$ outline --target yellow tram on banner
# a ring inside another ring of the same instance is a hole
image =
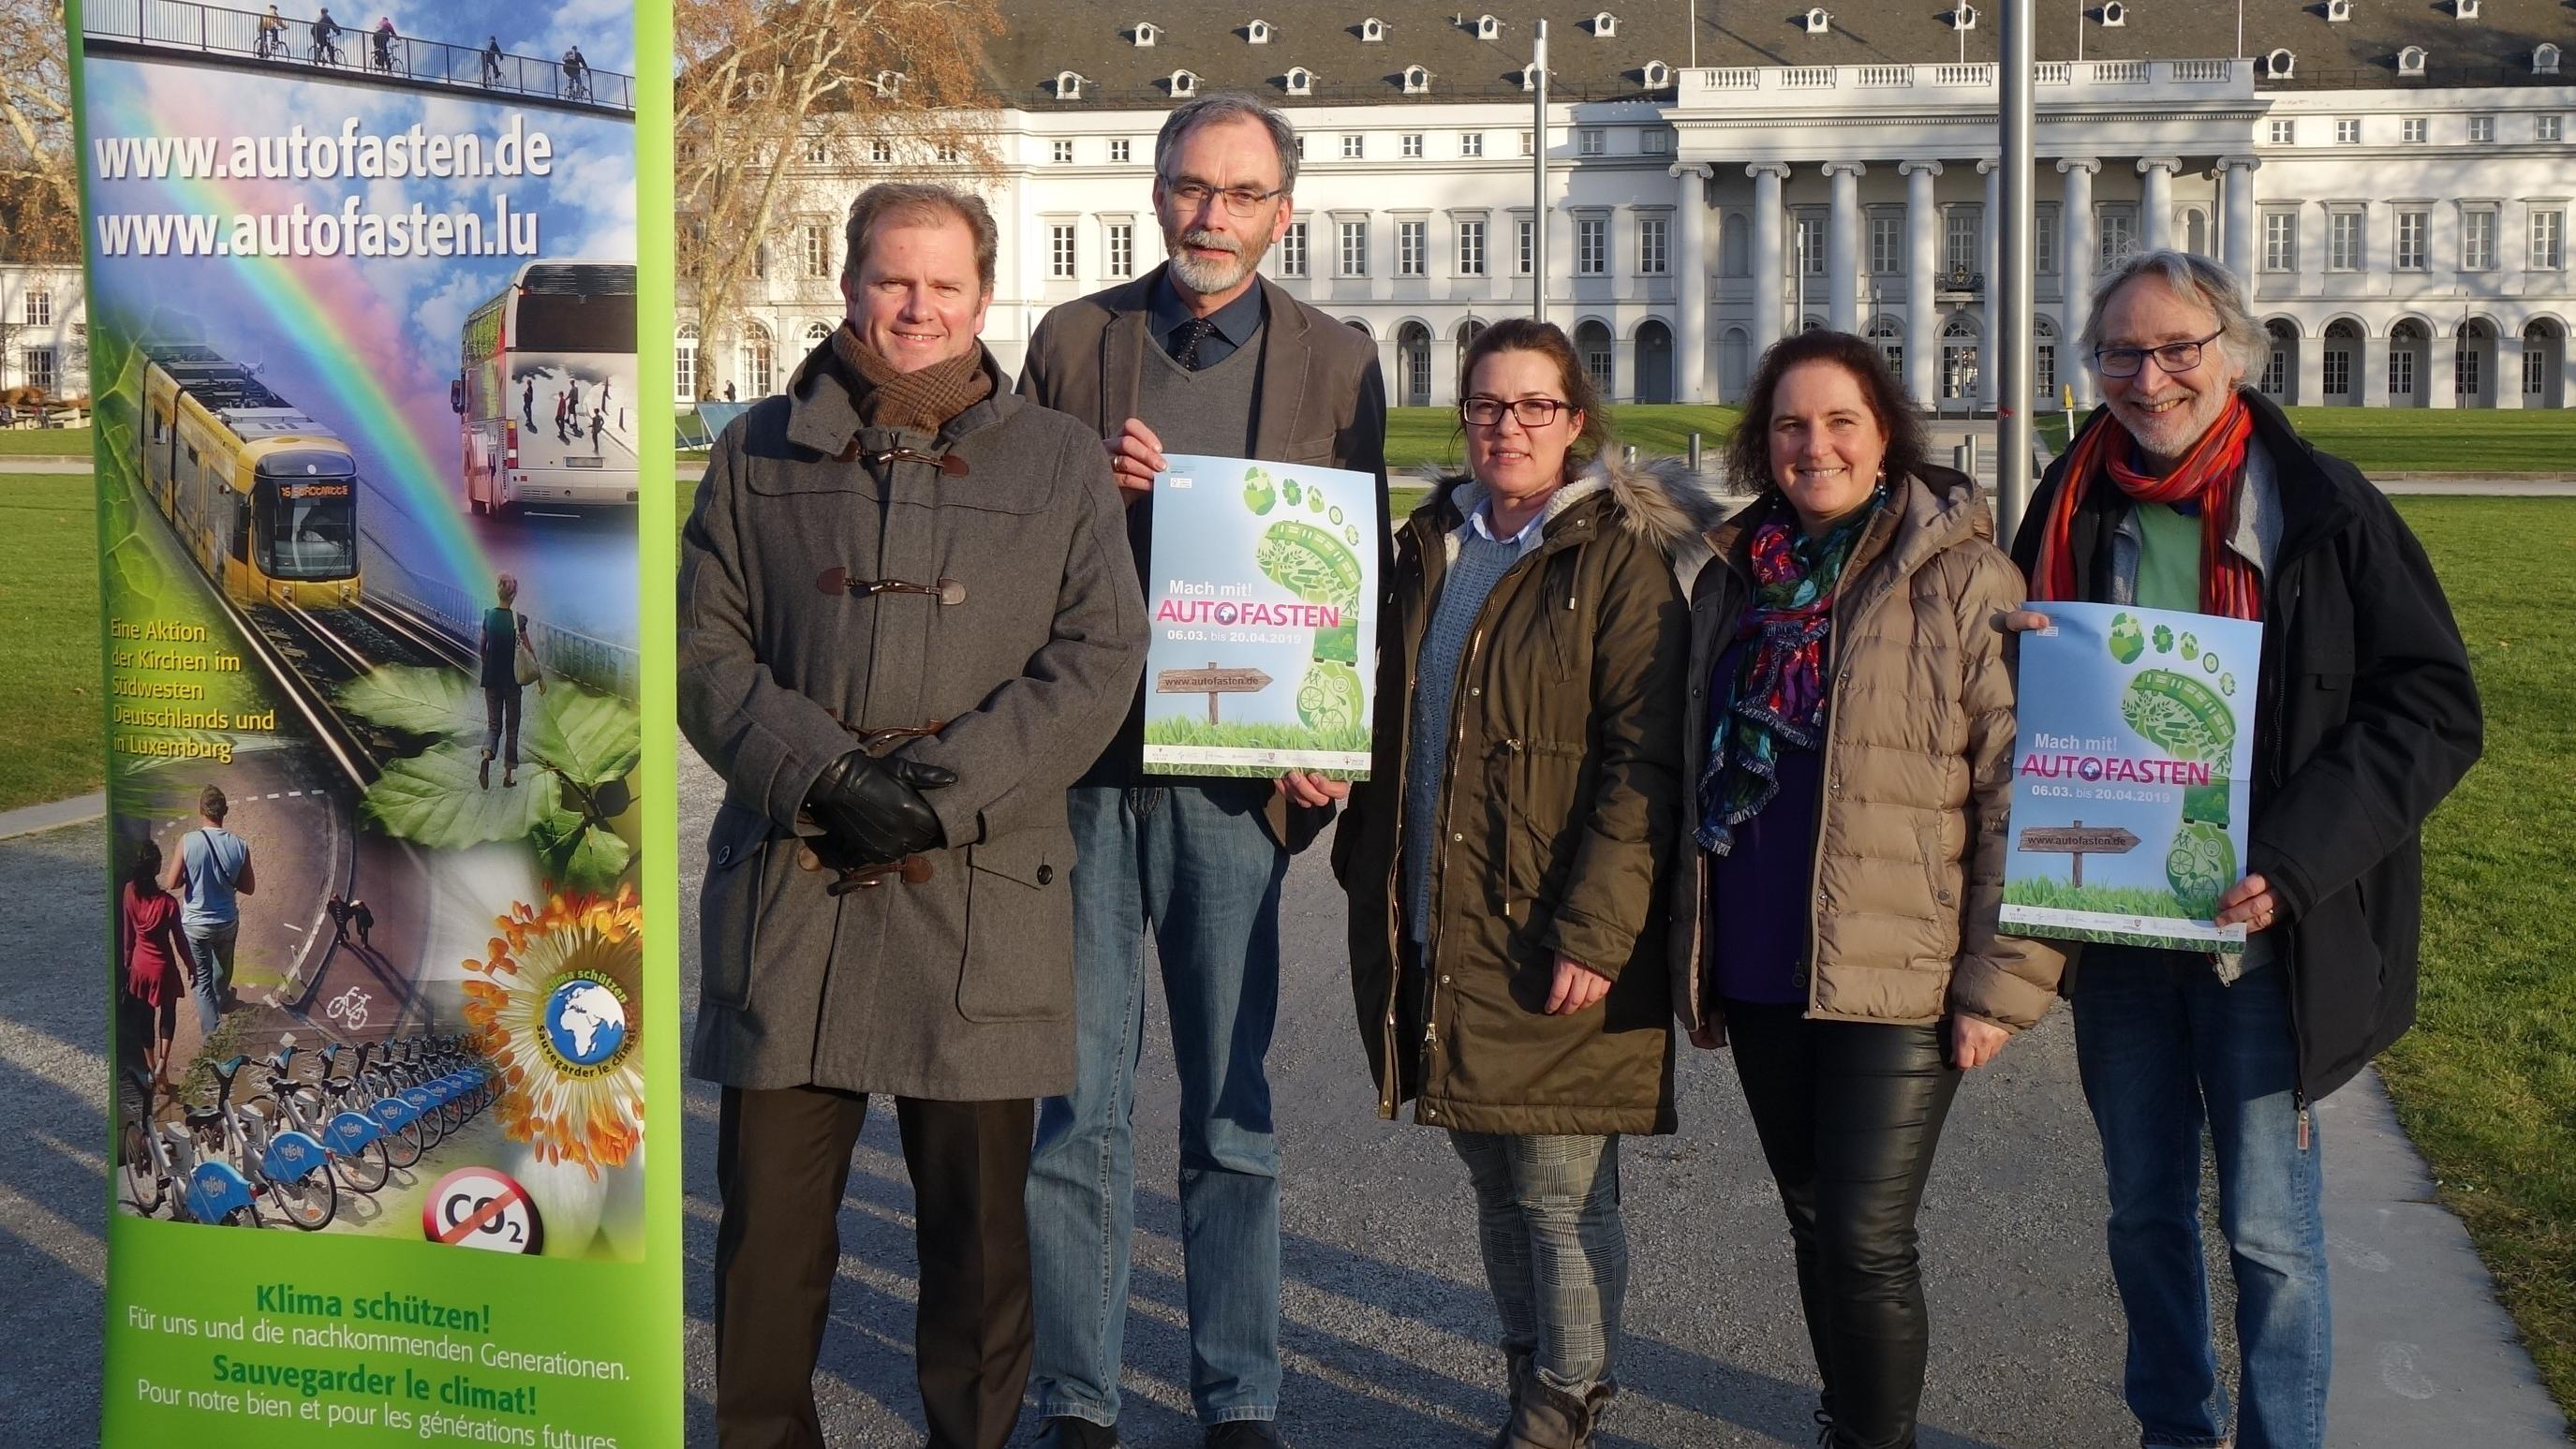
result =
[[[147,345],[141,444],[143,487],[199,568],[235,602],[311,608],[354,604],[362,593],[357,541],[358,472],[351,451],[341,439],[263,384],[245,367],[200,344]]]

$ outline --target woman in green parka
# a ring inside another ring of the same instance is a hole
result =
[[[1501,1318],[1514,1402],[1498,1449],[1569,1449],[1585,1444],[1610,1393],[1628,1252],[1618,1210],[1618,1137],[1673,1131],[1672,1042],[1661,886],[1675,845],[1688,623],[1675,565],[1695,566],[1714,506],[1679,466],[1636,467],[1615,461],[1598,393],[1559,328],[1515,318],[1486,329],[1460,367],[1469,475],[1445,480],[1403,526],[1381,622],[1372,778],[1355,789],[1335,842],[1335,868],[1350,897],[1350,945],[1357,1011],[1385,1117],[1412,1098],[1417,1123],[1447,1129],[1475,1188],[1481,1251]]]

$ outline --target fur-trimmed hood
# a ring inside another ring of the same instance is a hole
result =
[[[1663,456],[1629,461],[1615,448],[1597,457],[1548,501],[1545,518],[1551,522],[1569,506],[1597,493],[1606,493],[1613,510],[1628,533],[1651,544],[1669,559],[1686,598],[1697,573],[1710,557],[1708,534],[1725,521],[1739,500],[1726,496],[1721,475],[1692,470],[1682,457]],[[1485,502],[1488,489],[1469,474],[1423,471],[1435,491],[1415,510],[1451,534]]]

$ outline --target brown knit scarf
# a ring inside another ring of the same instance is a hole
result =
[[[949,421],[991,394],[992,378],[983,370],[981,346],[959,357],[911,373],[899,372],[865,343],[852,324],[846,320],[829,338],[840,375],[865,426],[914,429],[935,434]]]

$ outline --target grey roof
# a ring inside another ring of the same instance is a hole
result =
[[[986,45],[985,70],[1002,103],[1047,111],[1169,106],[1171,73],[1187,69],[1201,91],[1245,91],[1288,106],[1518,99],[1535,19],[1549,20],[1552,95],[1576,101],[1672,96],[1643,85],[1649,60],[1678,69],[1692,60],[1689,0],[1595,0],[1581,4],[1365,0],[1001,0],[1006,32]],[[2351,20],[2330,23],[2325,0],[2243,0],[2245,55],[2286,48],[2298,58],[2292,81],[2262,81],[2263,89],[2576,84],[2576,0],[2479,0],[2479,19],[2455,19],[2452,0],[2353,0]],[[1704,66],[1801,66],[1953,61],[1961,58],[1961,35],[1949,26],[1953,0],[1817,0],[1832,16],[1827,34],[1809,35],[1798,0],[1696,0],[1697,64]],[[2216,58],[2235,50],[2237,0],[2122,0],[2125,24],[2103,25],[2104,0],[2084,0],[2082,47],[2087,60]],[[2074,59],[2078,8],[2061,0],[2040,0],[2035,51],[2041,60]],[[1965,34],[1968,61],[1996,60],[1999,37],[1992,8],[1979,3],[1977,26]],[[2570,50],[2561,77],[2533,76],[2532,51],[2545,42]],[[2397,76],[2397,54],[2418,45],[2430,55],[2422,80]],[[1052,83],[1067,69],[1086,79],[1078,102],[1057,102]],[[1427,96],[1405,95],[1402,72],[1416,64],[1431,73]],[[1285,79],[1293,66],[1314,73],[1311,97],[1288,96]],[[1614,35],[1595,38],[1592,17],[1606,9],[1617,17]],[[1497,40],[1479,39],[1474,24],[1488,12],[1501,22]],[[1132,39],[1139,21],[1156,27],[1156,44],[1141,48]],[[1383,22],[1385,39],[1366,43],[1360,29],[1370,16]],[[1271,27],[1268,44],[1247,39],[1255,18]]]

